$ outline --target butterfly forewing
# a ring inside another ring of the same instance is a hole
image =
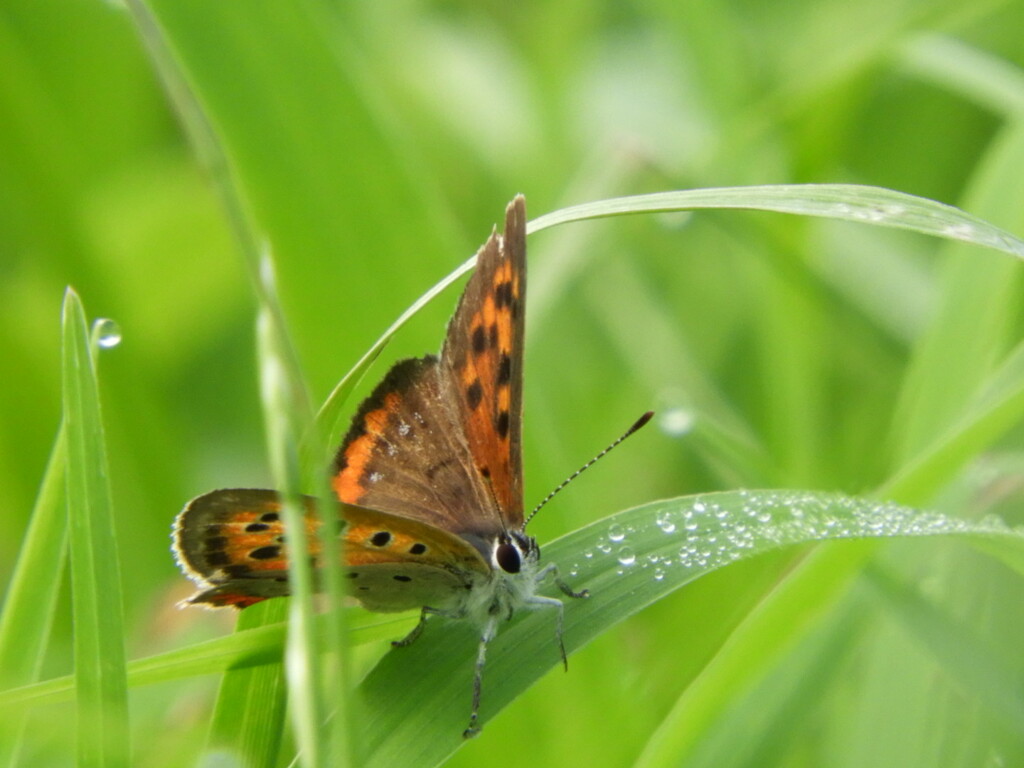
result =
[[[449,325],[441,362],[450,401],[454,403],[472,450],[475,467],[499,507],[504,528],[521,528],[523,521],[521,446],[523,361],[526,278],[526,222],[524,197],[518,196],[508,205],[503,237],[492,236],[478,254],[477,265]]]
[[[525,285],[525,203],[519,196],[507,207],[505,237],[493,234],[479,252],[477,265],[449,327],[440,361],[432,356],[398,362],[360,408],[337,456],[332,486],[341,501],[413,518],[459,534],[484,551],[483,540],[509,528],[522,527],[521,443],[523,308]]]
[[[472,529],[474,511],[493,505],[484,486],[473,480],[473,462],[455,413],[444,403],[437,357],[404,360],[395,365],[360,408],[338,454],[332,486],[341,501],[391,513],[456,532]]]

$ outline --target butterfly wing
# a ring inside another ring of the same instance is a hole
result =
[[[229,605],[242,608],[265,599],[289,594],[287,553],[284,544],[284,528],[279,494],[269,491],[246,489],[226,489],[209,492],[190,501],[176,519],[173,532],[173,551],[179,566],[203,590],[186,601],[220,607]],[[306,515],[312,514],[314,499],[308,499]]]
[[[279,493],[257,489],[223,489],[194,498],[177,517],[174,532],[174,552],[181,568],[203,589],[187,602],[241,608],[268,598],[289,595],[288,554]],[[376,611],[402,611],[428,604],[443,607],[471,586],[477,574],[486,574],[488,567],[476,549],[463,539],[436,527],[373,510],[339,504],[343,522],[341,540],[349,591],[368,609]],[[321,554],[315,497],[303,497],[310,551],[316,566]]]
[[[519,529],[523,523],[521,440],[526,268],[526,227],[525,200],[520,194],[508,205],[503,237],[492,236],[478,254],[476,269],[464,292],[449,326],[440,362],[445,385],[462,423],[477,474],[483,479],[498,506],[505,527]]]
[[[337,456],[332,486],[342,502],[390,512],[457,533],[485,551],[484,539],[510,527],[522,526],[521,456],[520,451],[522,383],[523,311],[525,284],[525,203],[520,195],[507,207],[505,236],[493,234],[479,252],[476,270],[468,283],[449,327],[440,360],[432,356],[398,362],[359,410]]]

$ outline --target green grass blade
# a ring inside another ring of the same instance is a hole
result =
[[[1024,535],[994,521],[974,523],[892,504],[814,492],[754,491],[722,493],[658,502],[622,512],[566,536],[545,547],[545,560],[558,563],[573,586],[590,588],[591,599],[566,602],[565,644],[568,650],[576,649],[620,621],[702,575],[730,563],[785,546],[826,540],[957,535],[969,542],[1001,542],[1001,558],[1024,575]],[[436,622],[412,647],[394,650],[385,657],[360,687],[366,704],[367,760],[368,765],[437,764],[461,744],[461,726],[469,703],[472,657],[476,642],[474,629],[463,624]],[[542,610],[512,621],[490,646],[481,718],[486,721],[558,662],[553,616]],[[799,598],[786,601],[806,623],[826,609],[827,596],[837,594],[836,579],[812,579],[809,569],[799,582]],[[858,572],[874,547],[864,545],[840,550],[849,553],[847,566],[836,566],[834,551],[826,567],[849,578]],[[781,648],[791,636],[791,626],[771,620],[769,630]],[[747,634],[748,642],[769,643],[761,630]],[[766,619],[778,615],[766,609]],[[714,696],[725,695],[717,686]]]
[[[215,674],[267,665],[280,665],[284,655],[288,626],[286,621],[259,625],[258,613],[247,610],[254,618],[255,627],[241,629],[231,634],[159,654],[130,661],[127,666],[129,687],[137,687],[208,674]],[[64,676],[0,691],[0,708],[10,720],[23,706],[38,707],[72,700],[74,692],[74,676]],[[358,609],[354,616],[346,617],[346,624],[350,631],[346,644],[353,646],[384,642],[407,633],[415,622],[408,616],[381,618],[380,614],[371,614]],[[326,613],[316,616],[317,630],[323,645],[327,648],[334,630]],[[234,723],[231,716],[226,716],[228,734]]]
[[[954,207],[923,198],[878,187],[838,184],[808,184],[696,189],[609,199],[565,208],[537,218],[528,229],[532,233],[563,223],[617,215],[707,209],[736,209],[759,210],[818,217],[896,228],[992,248],[1024,259],[1024,241],[1004,230]]]
[[[63,306],[63,368],[64,420],[67,442],[67,488],[75,653],[78,742],[78,764],[86,768],[100,766],[112,768],[129,765],[128,718],[123,621],[118,553],[114,534],[108,472],[96,374],[84,312],[78,296],[68,288]]]
[[[921,645],[929,650],[944,670],[956,680],[963,691],[979,692],[992,717],[997,718],[1019,738],[1024,738],[1024,700],[1021,696],[1013,665],[1001,656],[976,629],[965,625],[929,602],[924,596],[905,585],[893,574],[879,568],[867,569],[868,582],[891,609],[891,614],[899,619],[904,627]]]
[[[221,680],[207,742],[207,754],[212,755],[233,755],[248,768],[270,768],[277,765],[285,719],[286,688],[283,666],[279,663],[228,671]],[[241,612],[237,625],[238,630],[263,628],[268,624],[282,621],[287,613],[287,603],[283,600],[273,600],[256,604]]]
[[[903,66],[910,73],[929,80],[948,91],[957,93],[995,113],[1011,118],[1024,114],[1024,75],[1020,68],[1007,59],[995,57],[952,37],[926,32],[903,45]]]
[[[693,701],[689,692],[703,689],[704,674],[690,685],[648,746],[667,744],[672,748],[672,731],[679,735],[692,735],[700,725],[699,738],[687,746],[687,768],[754,768],[779,760],[786,752],[786,741],[792,738],[791,723],[803,719],[821,703],[822,681],[832,679],[841,669],[848,652],[861,636],[865,611],[858,606],[831,603],[832,612],[810,616],[796,642],[765,648],[751,643],[743,650],[752,652],[744,657],[729,644],[725,650],[749,674],[749,678],[729,680],[731,696],[726,698],[719,693],[705,701],[715,704],[707,721],[686,704]],[[678,765],[678,755],[664,752],[658,756],[662,765]],[[652,754],[649,750],[634,767],[652,764]],[[736,732],[743,732],[743,739],[736,739]],[[713,678],[714,661],[708,670]],[[770,656],[772,664],[764,664]]]
[[[28,685],[38,678],[47,648],[66,560],[67,526],[68,520],[65,501],[66,444],[65,431],[61,426],[33,510],[30,524],[0,614],[0,688]],[[25,719],[23,712],[12,712],[0,728],[0,765],[15,765]],[[50,578],[39,578],[43,573],[50,573]]]
[[[180,50],[176,50],[148,6],[138,2],[130,4],[143,36],[194,143],[213,176],[260,301],[259,335],[264,404],[270,453],[275,482],[286,498],[284,512],[292,553],[292,614],[293,630],[289,637],[289,689],[300,751],[305,765],[321,766],[327,758],[324,749],[339,749],[335,764],[345,764],[345,719],[342,712],[325,730],[325,705],[319,689],[342,690],[321,674],[321,655],[312,625],[312,573],[305,553],[308,549],[300,508],[292,502],[299,497],[301,476],[298,440],[311,422],[296,351],[289,338],[274,280],[274,265],[269,252],[258,244],[265,239],[254,226],[247,198],[256,186],[245,178],[246,163],[237,156],[238,146],[230,143],[239,136],[213,127],[226,116],[218,110],[217,96],[197,92]],[[263,681],[261,672],[242,673],[254,686],[253,697],[276,695],[279,686]],[[307,470],[306,475],[320,472],[320,456],[305,450],[305,457],[316,470]],[[244,680],[227,686],[232,698],[243,698]],[[324,579],[333,592],[338,592],[339,577],[329,573]],[[332,646],[340,648],[344,638],[340,623],[332,638]],[[255,746],[248,743],[243,749],[253,760]],[[302,29],[307,20],[299,18],[295,29]],[[222,731],[217,737],[218,741],[230,735]],[[274,760],[268,753],[259,759]],[[305,445],[318,445],[316,439]]]
[[[999,356],[1018,336],[1015,326],[1021,309],[1019,268],[1005,260],[978,260],[974,251],[955,245],[948,249],[940,283],[941,295],[933,321],[916,346],[892,428],[898,469],[912,456],[925,449],[954,423],[990,372],[999,362]],[[971,208],[982,212],[989,220],[1017,228],[1024,226],[1024,195],[1016,170],[1024,161],[1024,126],[1018,125],[1007,130],[993,146],[976,174],[969,197]]]
[[[297,372],[289,367],[283,352],[285,341],[281,336],[270,312],[264,308],[260,313],[257,332],[264,420],[267,427],[267,445],[275,487],[281,489],[284,501],[283,512],[290,556],[289,575],[292,596],[289,602],[289,631],[286,653],[289,700],[297,745],[304,765],[316,768],[324,764],[326,757],[321,737],[325,730],[326,717],[320,687],[324,680],[319,642],[313,627],[313,567],[309,557],[310,543],[306,528],[305,509],[300,500],[300,473],[297,442],[303,427],[308,421],[300,411],[300,404],[305,402]],[[265,267],[268,292],[274,292],[269,260]]]
[[[881,497],[899,498],[911,503],[922,503],[938,490],[964,465],[1017,425],[1024,414],[1024,344],[1021,344],[988,379],[982,390],[970,403],[964,415],[944,434],[906,463],[879,491]]]

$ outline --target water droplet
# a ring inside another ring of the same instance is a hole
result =
[[[655,571],[653,575],[656,581],[662,581],[665,577],[665,570],[659,567]]]
[[[670,534],[676,531],[676,524],[672,519],[672,515],[670,512],[662,510],[656,516],[656,524],[665,534]]]
[[[626,545],[619,549],[617,560],[620,564],[627,567],[634,565],[636,561],[636,557],[635,553],[631,547]]]
[[[625,538],[625,533],[620,525],[614,523],[608,527],[608,536],[609,540],[616,543],[623,541]]]
[[[664,411],[659,417],[658,424],[662,432],[672,437],[680,437],[690,432],[693,428],[695,420],[693,413],[687,409],[676,407]]]
[[[92,338],[94,343],[101,349],[109,349],[117,346],[122,341],[122,336],[120,328],[116,321],[106,318],[102,318],[95,320],[92,326]]]
[[[612,546],[607,542],[602,540],[595,546],[599,551],[605,554],[611,553]]]

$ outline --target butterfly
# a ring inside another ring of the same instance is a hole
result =
[[[421,634],[432,615],[469,620],[480,629],[471,710],[464,737],[478,734],[482,675],[488,646],[502,622],[522,608],[548,608],[556,613],[556,635],[563,663],[567,661],[562,636],[563,601],[537,593],[549,578],[566,597],[585,598],[588,591],[575,591],[559,577],[556,564],[540,565],[540,547],[524,530],[521,445],[526,274],[526,200],[520,194],[507,207],[503,235],[495,231],[477,253],[477,265],[450,320],[441,353],[397,362],[358,410],[335,458],[330,484],[340,503],[341,551],[348,590],[367,609],[386,613],[420,608],[420,622],[395,646],[407,646]],[[174,522],[174,551],[179,565],[201,588],[187,603],[241,608],[288,593],[288,555],[279,494],[269,490],[227,489],[208,493],[190,501]],[[316,529],[315,498],[305,499],[309,530]],[[320,557],[318,538],[310,536],[312,557]]]

